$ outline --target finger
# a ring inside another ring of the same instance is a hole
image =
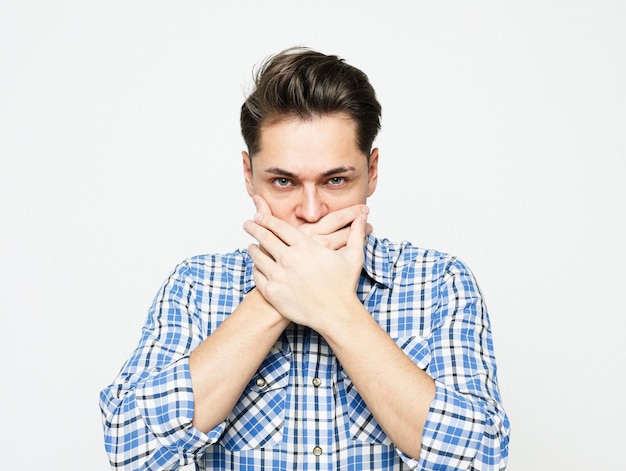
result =
[[[271,209],[263,197],[259,195],[254,195],[253,194],[252,199],[255,205],[256,211],[259,213],[272,215]]]
[[[261,246],[259,246],[260,250],[266,255],[274,260],[270,253],[268,252]]]
[[[266,253],[266,251],[255,244],[250,244],[248,248],[248,252],[252,260],[254,265],[254,269],[261,273],[266,279],[269,278],[269,274],[272,268],[275,263],[273,259]]]
[[[245,231],[257,241],[265,253],[267,255],[275,260],[279,260],[280,254],[289,246],[282,239],[270,230],[255,222],[250,220],[245,222],[243,226]],[[268,215],[267,218],[274,218]],[[258,212],[256,216],[260,216]]]
[[[313,237],[317,242],[326,247],[336,250],[346,246],[349,234],[351,230],[351,225],[340,230],[326,236],[322,237]],[[365,237],[373,233],[373,227],[368,221],[365,225]]]
[[[288,223],[277,218],[270,214],[257,213],[254,218],[254,224],[268,230],[285,244],[289,246],[294,245],[297,240],[303,237],[302,232]],[[263,245],[265,243],[257,238]]]
[[[364,206],[360,204],[352,206],[330,213],[314,224],[305,224],[300,226],[300,230],[306,234],[311,236],[316,235],[328,235],[350,225],[354,219],[360,215]]]
[[[317,243],[329,249],[333,250],[337,250],[345,247],[347,242],[350,229],[350,227],[347,227],[334,232],[327,235],[315,235],[311,236]]]
[[[264,291],[268,281],[266,276],[255,266],[253,268],[253,279],[256,286],[263,295]]]
[[[367,214],[366,207],[360,216],[354,220],[350,227],[350,232],[348,236],[348,240],[346,245],[349,251],[350,250],[358,251],[362,257],[362,251],[366,240]]]

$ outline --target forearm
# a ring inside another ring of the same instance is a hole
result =
[[[189,362],[194,398],[194,417],[192,423],[196,428],[204,432],[212,429],[224,420],[234,407],[245,387],[289,322],[270,306],[257,290],[252,290],[233,313],[206,339],[191,353]]]
[[[191,462],[204,448],[220,439],[223,427],[216,427],[230,411],[241,393],[242,386],[252,375],[288,323],[265,305],[252,302],[261,298],[254,289],[240,302],[239,293],[211,288],[216,296],[226,296],[205,319],[197,302],[209,292],[200,294],[195,290],[202,284],[196,282],[196,270],[217,261],[211,259],[186,261],[178,266],[164,283],[154,301],[144,327],[141,340],[113,383],[102,390],[100,397],[106,449],[114,469],[172,469]],[[219,322],[220,327],[214,329],[207,346],[201,343],[206,337],[208,324]],[[240,348],[261,355],[246,363]],[[204,355],[202,349],[212,344],[216,347],[209,350],[216,355]],[[215,387],[216,391],[204,394],[203,387]],[[275,332],[268,335],[271,326],[276,327]],[[192,379],[191,362],[196,370]],[[229,328],[236,334],[227,334]],[[215,333],[222,328],[222,334]],[[282,326],[273,325],[282,322]]]
[[[191,463],[198,451],[218,438],[207,436],[189,425],[193,414],[193,398],[188,366],[188,358],[184,357],[149,375],[123,372],[127,380],[121,377],[113,384],[103,390],[100,395],[100,405],[103,416],[105,446],[112,468],[117,470],[152,469],[177,469],[179,465]]]
[[[434,380],[414,363],[407,356],[391,338],[375,321],[360,303],[356,300],[355,304],[350,308],[351,314],[347,316],[337,315],[329,329],[322,334],[330,345],[352,382],[382,428],[396,446],[408,456],[418,459],[420,454],[422,432],[435,392]]]
[[[424,463],[439,463],[442,456],[447,456],[446,460],[451,469],[482,469],[492,471],[506,469],[510,428],[508,418],[498,400],[482,400],[475,395],[464,392],[437,380],[436,384],[437,388],[434,401],[422,435],[423,449],[422,458]]]

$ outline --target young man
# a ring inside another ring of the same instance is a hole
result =
[[[305,49],[289,49],[267,60],[256,77],[255,88],[241,108],[241,129],[248,151],[242,153],[246,188],[258,210],[253,220],[244,223],[244,228],[258,243],[245,250],[192,257],[176,267],[155,298],[138,346],[114,382],[101,392],[105,446],[114,469],[173,469],[195,461],[197,469],[266,469],[270,470],[343,469],[459,469],[486,470],[505,469],[508,452],[509,422],[500,400],[488,313],[470,269],[453,256],[375,237],[367,223],[367,198],[376,190],[379,151],[372,146],[380,126],[381,107],[365,74],[336,57]]]

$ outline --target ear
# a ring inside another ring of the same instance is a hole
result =
[[[369,158],[368,179],[368,197],[372,195],[376,188],[378,177],[378,159],[379,153],[378,148],[374,148],[371,153]]]
[[[243,167],[245,182],[247,193],[251,196],[255,195],[253,182],[252,177],[252,166],[251,159],[249,155],[246,151],[242,151]]]

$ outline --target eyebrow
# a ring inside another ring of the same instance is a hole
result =
[[[342,166],[340,167],[334,168],[324,172],[319,175],[321,177],[328,177],[332,175],[354,171],[356,170],[355,167],[349,166]],[[271,167],[264,169],[265,172],[296,179],[297,175],[294,173],[278,167]]]

